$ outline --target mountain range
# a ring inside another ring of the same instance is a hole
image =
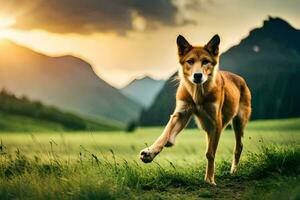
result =
[[[241,40],[239,44],[232,47],[225,52],[220,57],[220,69],[229,71],[241,75],[246,81],[252,93],[252,119],[268,119],[279,118],[300,117],[300,84],[297,83],[300,78],[300,31],[296,29],[283,19],[275,17],[270,17],[264,21],[262,27],[256,28],[250,31],[249,35],[245,38]],[[140,118],[141,125],[165,125],[175,106],[175,94],[177,86],[173,81],[175,73],[166,83],[149,109],[144,111]]]
[[[0,42],[0,88],[4,88],[12,92],[18,96],[26,96],[34,100],[38,100],[50,105],[56,106],[65,110],[80,114],[83,116],[89,116],[99,118],[106,118],[126,123],[129,121],[138,118],[141,106],[121,93],[118,89],[114,88],[96,75],[91,65],[80,58],[68,55],[64,56],[52,57],[39,53],[8,40],[4,40]]]
[[[128,97],[141,104],[144,108],[148,108],[152,103],[154,99],[163,86],[165,82],[164,80],[156,80],[148,76],[144,76],[146,77],[135,79],[132,81],[127,85],[121,89],[121,92]]]

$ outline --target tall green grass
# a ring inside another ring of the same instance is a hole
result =
[[[299,199],[300,190],[299,186],[300,178],[300,137],[299,118],[280,121],[259,121],[251,122],[246,130],[244,140],[244,149],[238,173],[232,176],[229,172],[234,142],[234,135],[232,130],[225,130],[222,134],[217,154],[216,177],[217,187],[209,186],[203,182],[206,162],[205,155],[205,134],[197,129],[184,130],[179,136],[174,147],[166,149],[150,164],[143,164],[138,158],[139,150],[148,145],[157,138],[162,131],[162,127],[150,128],[139,128],[136,132],[129,134],[121,131],[111,132],[50,132],[41,134],[37,133],[0,133],[0,199],[201,199],[205,198],[216,199]]]
[[[227,195],[226,191],[222,191],[216,192],[218,189],[210,187],[203,182],[203,176],[205,167],[205,163],[192,164],[186,163],[185,166],[178,166],[171,162],[167,165],[161,166],[158,162],[150,166],[135,162],[131,162],[126,160],[119,161],[112,150],[109,160],[106,156],[99,157],[92,153],[84,150],[79,153],[77,159],[70,161],[61,158],[54,152],[49,152],[49,158],[47,162],[43,161],[40,157],[29,158],[18,150],[11,154],[7,150],[4,144],[1,144],[0,169],[0,199],[113,199],[124,198],[129,199],[138,197],[142,195],[146,198],[152,199],[154,192],[167,198],[173,195],[171,191],[167,192],[170,188],[174,190],[183,189],[191,192],[186,194],[188,196],[217,197],[223,192]],[[291,177],[296,177],[300,175],[300,144],[292,146],[281,147],[271,146],[262,146],[260,152],[253,154],[248,154],[241,164],[241,170],[235,175],[229,175],[230,163],[225,161],[219,161],[217,171],[217,182],[222,186],[230,183],[234,185],[243,184],[251,187],[247,190],[243,187],[240,191],[245,191],[247,196],[251,195],[253,188],[251,181],[258,181],[262,184],[280,176]],[[297,191],[294,195],[300,195]],[[175,194],[172,198],[176,198]]]

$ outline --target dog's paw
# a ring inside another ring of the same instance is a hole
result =
[[[144,163],[148,163],[152,162],[154,158],[159,152],[156,152],[150,149],[150,148],[146,148],[140,152],[140,158]]]
[[[217,184],[215,182],[214,177],[207,177],[207,175],[205,178],[205,182],[211,186],[216,186]]]
[[[211,186],[217,186],[217,185],[214,180],[205,180],[206,183]]]
[[[237,166],[232,166],[230,172],[231,174],[235,174],[237,172],[238,168]]]

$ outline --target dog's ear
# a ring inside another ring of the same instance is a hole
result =
[[[181,56],[185,54],[189,51],[190,51],[192,47],[185,38],[181,35],[180,34],[177,38],[177,39],[178,55]]]
[[[205,45],[205,48],[211,55],[216,56],[219,54],[219,49],[220,39],[219,35],[215,34],[217,35],[214,35],[212,39]]]

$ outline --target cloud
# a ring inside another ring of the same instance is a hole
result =
[[[7,13],[14,16],[16,20],[15,28],[27,30],[38,29],[42,29],[50,32],[61,33],[71,33],[88,34],[96,32],[115,32],[119,34],[124,34],[129,31],[137,29],[141,30],[145,28],[155,28],[162,25],[169,26],[180,25],[176,20],[178,9],[172,2],[172,0],[21,0],[0,0],[0,13]]]

